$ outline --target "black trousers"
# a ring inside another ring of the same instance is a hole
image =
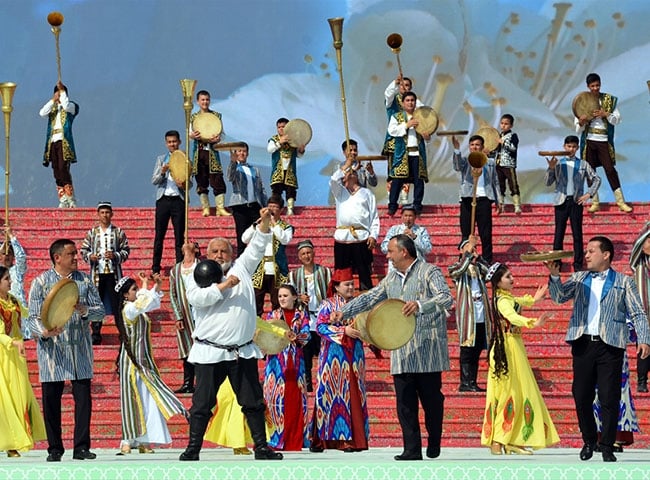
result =
[[[196,190],[198,194],[205,194],[209,193],[209,187],[211,187],[215,196],[226,193],[226,188],[223,173],[210,173],[209,161],[209,152],[205,150],[199,150],[197,162],[197,171],[195,178],[197,185]]]
[[[372,271],[373,253],[368,247],[366,241],[351,243],[334,242],[334,253],[335,269],[352,268],[355,273],[357,273],[359,280],[359,290],[364,291],[372,288],[372,281],[371,277]]]
[[[243,232],[260,218],[260,211],[262,207],[258,202],[248,203],[249,204],[232,205],[231,208],[235,223],[237,242],[237,256],[241,256],[246,246],[246,244],[241,240]]]
[[[118,296],[114,289],[116,284],[115,275],[114,273],[104,274],[99,273],[98,291],[104,307],[106,315],[115,315],[115,312],[119,309]]]
[[[261,288],[254,288],[257,315],[261,317],[263,316],[264,310],[265,297],[267,293],[269,294],[272,308],[274,310],[280,307],[278,300],[278,290],[275,286],[275,276],[264,274]]]
[[[58,382],[42,382],[42,398],[44,419],[48,443],[48,453],[58,453],[63,454],[65,450],[62,442],[61,411],[61,402],[64,386],[64,381]],[[90,449],[90,422],[92,409],[91,384],[91,379],[71,380],[74,405],[75,426],[74,431],[74,453]]]
[[[475,342],[474,346],[461,346],[459,350],[459,362],[462,364],[467,364],[471,365],[476,369],[478,369],[478,365],[482,351],[487,348],[486,333],[486,323],[477,323],[475,329]]]
[[[557,205],[554,207],[555,217],[555,229],[553,247],[554,250],[562,250],[566,231],[567,221],[570,221],[573,239],[574,261],[574,271],[582,270],[584,259],[583,228],[583,206],[574,201],[573,197],[568,197],[562,205]]]
[[[492,232],[492,201],[486,197],[476,197],[476,203],[475,220],[481,242],[481,255],[488,263],[492,264],[493,255]],[[474,232],[474,225],[471,224],[472,197],[461,197],[460,208],[460,225],[462,238],[465,239]]]
[[[413,183],[414,187],[413,203],[416,213],[420,213],[422,210],[422,204],[425,186],[424,181],[419,175],[419,155],[408,155],[409,174],[409,178],[391,178],[390,182],[389,202],[388,206],[390,211],[396,211],[398,199],[403,186],[406,183]]]
[[[441,372],[430,372],[426,373],[410,373],[393,375],[396,397],[397,414],[402,431],[404,452],[421,452],[422,444],[418,412],[418,399],[423,408],[425,425],[428,435],[428,447],[440,448],[444,410],[444,396],[441,390]]]
[[[610,186],[613,192],[620,187],[620,180],[616,169],[615,164],[610,155],[608,143],[606,142],[587,140],[586,145],[586,160],[595,171],[598,166],[602,166],[604,170]]]
[[[216,396],[219,388],[227,376],[230,382],[242,411],[246,417],[256,449],[267,445],[265,425],[265,405],[262,388],[260,384],[256,358],[238,358],[237,360],[220,362],[212,364],[195,364],[196,386],[192,399],[190,426],[190,439],[203,436],[212,415],[212,410],[216,403]]]
[[[510,193],[512,196],[516,195],[520,195],[520,192],[516,173],[516,169],[512,167],[504,167],[499,165],[495,167],[498,179],[501,196],[505,199],[506,193],[506,187],[509,187]]]
[[[592,406],[595,395],[596,386],[598,386],[598,394],[601,405],[601,411],[602,429],[600,439],[600,444],[612,447],[616,438],[621,390],[621,378],[624,350],[607,344],[600,340],[592,341],[589,336],[585,335],[572,342],[571,348],[573,359],[573,380],[572,389],[580,431],[584,442],[593,444],[597,442],[597,429]]]
[[[297,194],[297,188],[283,183],[275,183],[271,185],[271,189],[272,193],[276,195],[281,196],[283,192],[286,192],[286,200],[292,199],[295,201]],[[286,177],[286,171],[285,174]]]
[[[182,247],[184,239],[185,219],[185,204],[183,199],[179,196],[163,196],[156,201],[155,220],[155,236],[153,250],[152,272],[156,273],[160,273],[164,241],[170,218],[173,226],[175,241],[175,251],[176,263],[183,261]]]
[[[313,361],[313,357],[318,357],[320,350],[321,337],[316,331],[312,330],[310,332],[310,339],[307,343],[303,348],[303,353],[307,383],[311,382],[312,375]]]

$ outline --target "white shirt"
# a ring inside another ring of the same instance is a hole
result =
[[[337,228],[334,234],[334,239],[339,242],[352,243],[365,241],[370,237],[379,238],[380,222],[374,195],[368,188],[360,187],[353,195],[340,183],[345,173],[338,168],[330,178],[330,189],[336,203],[336,212]],[[352,229],[347,227],[354,227],[354,235]]]
[[[276,224],[271,227],[271,233],[274,235],[269,240],[265,247],[264,256],[267,257],[274,257],[273,248],[273,237],[277,238],[281,245],[287,245],[292,240],[293,232],[293,228],[289,226],[285,229]],[[248,244],[251,240],[256,230],[254,225],[252,225],[242,233],[242,242]],[[265,275],[275,275],[275,260],[264,262]]]
[[[592,335],[599,335],[600,333],[599,329],[601,306],[600,308],[602,292],[606,278],[606,276],[602,279],[597,276],[591,279],[591,285],[588,312],[588,322],[585,334]],[[608,269],[604,272],[607,273]]]
[[[574,124],[577,132],[580,133],[585,128],[587,128],[587,140],[606,142],[608,139],[606,131],[607,130],[607,126],[604,120],[599,117],[595,118],[588,122],[584,126],[580,126],[578,117],[574,117]],[[619,110],[616,107],[613,112],[607,115],[607,122],[613,125],[617,125],[621,122],[621,118]],[[600,133],[590,132],[591,129],[595,129],[606,132],[604,133]]]
[[[74,113],[75,108],[74,104],[70,102],[65,91],[60,91],[59,102],[56,106],[53,100],[51,99],[40,109],[39,114],[42,117],[47,117],[54,108],[57,108],[57,113],[50,142],[51,143],[58,141],[63,140],[63,129],[60,112],[63,110],[70,113]],[[55,134],[54,131],[58,131]]]
[[[418,142],[417,135],[414,127],[406,129],[406,122],[399,122],[393,115],[389,122],[388,128],[387,130],[389,135],[393,137],[402,137],[407,134],[408,129],[407,147],[418,147]],[[404,111],[407,123],[412,117],[412,115],[408,114]]]

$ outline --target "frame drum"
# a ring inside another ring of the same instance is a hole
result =
[[[216,114],[208,112],[199,112],[192,121],[192,129],[200,132],[200,140],[205,142],[214,137],[219,136],[222,132],[222,123],[220,119]]]
[[[495,150],[499,145],[498,141],[500,137],[498,130],[493,127],[489,126],[483,126],[477,130],[476,134],[481,136],[484,140],[484,147],[487,151],[491,152]]]
[[[258,326],[254,335],[253,340],[265,354],[270,355],[278,354],[288,346],[290,342],[285,336],[281,336],[273,331],[261,328]],[[272,319],[267,322],[258,319],[258,325],[262,322],[270,324],[285,331],[290,329],[285,321],[280,319]]]
[[[289,137],[289,145],[294,148],[297,148],[305,146],[309,143],[312,137],[312,130],[310,124],[305,120],[297,118],[289,121],[284,128],[284,133]]]
[[[578,118],[585,116],[590,119],[593,117],[593,112],[600,109],[598,97],[587,91],[577,93],[572,102],[572,110],[575,116]]]
[[[67,323],[73,314],[79,298],[79,292],[76,282],[68,278],[61,278],[52,288],[46,297],[41,310],[41,320],[45,328],[50,330],[56,327],[61,327]]]
[[[422,106],[415,109],[412,116],[418,121],[418,125],[415,128],[416,132],[421,135],[432,135],[436,130],[438,126],[438,114],[432,107],[426,106]]]
[[[169,169],[172,177],[175,181],[179,183],[183,183],[187,181],[188,173],[188,166],[189,162],[184,152],[180,150],[177,150],[171,153],[169,161]]]
[[[415,315],[404,316],[401,311],[405,303],[404,301],[397,299],[387,299],[376,305],[368,314],[366,321],[366,328],[372,344],[384,350],[394,350],[399,348],[406,344],[412,337],[415,331]]]

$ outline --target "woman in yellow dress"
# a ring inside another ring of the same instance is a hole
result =
[[[529,363],[521,334],[522,328],[531,328],[541,326],[551,316],[547,311],[538,318],[527,318],[520,314],[522,306],[529,307],[544,298],[547,289],[547,285],[539,286],[534,296],[527,294],[521,297],[516,297],[512,294],[514,282],[513,275],[505,264],[496,263],[491,266],[485,278],[492,283],[494,312],[492,330],[492,340],[489,352],[489,370],[486,397],[486,406],[481,441],[482,445],[488,446],[492,454],[532,454],[532,450],[544,448],[559,442],[559,437],[544,402]]]
[[[28,315],[27,311],[13,295],[9,293],[11,288],[11,281],[8,269],[0,265],[0,313],[3,322],[0,331],[0,433],[0,450],[6,450],[9,457],[20,457],[19,451],[24,451],[32,449],[35,441],[46,439],[44,422],[29,379],[21,330],[21,317]]]

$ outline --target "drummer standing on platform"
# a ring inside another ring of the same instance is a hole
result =
[[[196,96],[200,111],[193,113],[191,117],[190,136],[193,140],[192,145],[192,166],[197,185],[197,191],[203,211],[203,216],[210,216],[209,187],[211,187],[215,196],[217,216],[229,216],[230,214],[225,208],[225,199],[226,187],[219,152],[213,148],[222,139],[220,134],[206,140],[201,138],[201,132],[195,128],[193,123],[198,114],[214,115],[221,124],[221,114],[210,109],[210,93],[201,89]]]
[[[155,234],[153,250],[152,273],[160,273],[164,239],[167,231],[169,220],[172,222],[175,240],[175,252],[176,264],[183,259],[182,247],[184,239],[185,221],[185,203],[186,185],[182,182],[178,183],[172,178],[169,168],[170,155],[178,149],[181,143],[179,131],[171,130],[165,133],[165,140],[168,152],[157,157],[152,177],[152,182],[156,187]]]
[[[444,406],[444,396],[441,390],[442,383],[441,372],[449,369],[449,356],[447,340],[447,314],[453,303],[453,298],[443,274],[438,267],[419,260],[413,240],[401,233],[389,241],[387,258],[393,263],[394,269],[387,274],[375,288],[360,295],[342,307],[341,311],[332,314],[332,320],[352,318],[359,313],[369,310],[385,299],[402,299],[405,303],[401,312],[405,316],[416,315],[414,336],[403,346],[391,352],[391,372],[393,376],[396,395],[397,413],[403,436],[403,453],[395,456],[395,460],[422,460],[422,443],[418,412],[418,400],[422,405],[428,437],[426,457],[437,458],[440,453]]]
[[[43,164],[46,168],[51,162],[56,185],[57,193],[59,200],[59,208],[71,208],[76,207],[76,203],[70,170],[70,165],[77,162],[75,148],[72,133],[72,124],[79,111],[79,106],[68,98],[67,87],[59,81],[54,88],[54,95],[40,110],[39,115],[48,119],[45,149],[43,159]]]
[[[617,107],[618,98],[610,94],[600,92],[601,80],[598,74],[590,73],[586,78],[586,83],[589,90],[598,100],[599,108],[588,114],[584,114],[574,118],[576,130],[581,135],[580,156],[589,163],[595,172],[596,168],[602,165],[614,195],[617,206],[623,212],[628,213],[634,210],[625,202],[615,164],[614,134],[615,126],[620,123],[621,117]],[[589,212],[593,213],[599,210],[599,197],[597,192],[593,198]]]
[[[400,191],[404,183],[413,182],[414,190],[413,205],[417,215],[421,215],[424,192],[424,183],[428,181],[426,149],[424,141],[430,140],[430,135],[420,135],[415,129],[419,124],[418,120],[412,117],[416,107],[417,96],[412,92],[406,92],[402,98],[403,111],[398,112],[391,117],[387,130],[394,140],[394,153],[390,163],[388,176],[391,181],[388,209],[389,215],[394,215],[397,209],[397,204]]]
[[[271,178],[270,182],[272,194],[280,196],[285,192],[287,203],[287,217],[294,214],[295,201],[298,187],[296,161],[297,157],[301,157],[305,151],[305,146],[293,147],[289,144],[289,138],[283,131],[289,120],[283,117],[276,121],[277,134],[270,138],[267,145],[267,150],[271,155],[272,162],[271,171]]]
[[[71,381],[73,398],[75,403],[74,413],[75,421],[73,458],[81,460],[97,458],[90,450],[90,423],[92,406],[91,395],[91,380],[93,376],[93,352],[91,343],[90,322],[103,320],[104,309],[97,290],[89,276],[77,270],[77,250],[73,241],[66,239],[58,239],[50,245],[49,254],[54,267],[36,277],[31,284],[29,299],[29,317],[28,322],[31,333],[36,340],[39,371],[39,377],[42,387],[42,402],[48,442],[48,462],[59,462],[65,450],[62,440],[61,425],[61,399],[66,379]],[[45,300],[57,283],[65,277],[76,282],[79,292],[79,299],[71,318],[62,326],[57,326],[47,329],[42,322],[41,313]]]

